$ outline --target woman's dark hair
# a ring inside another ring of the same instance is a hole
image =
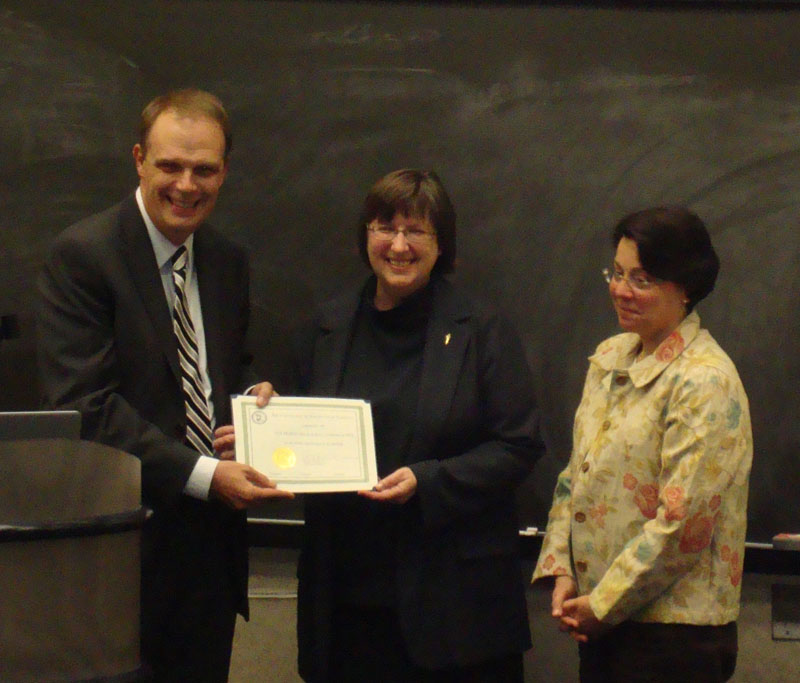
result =
[[[682,206],[652,207],[633,213],[620,220],[613,232],[613,241],[615,248],[624,236],[636,242],[640,262],[647,273],[655,277],[675,283],[683,288],[688,298],[687,313],[713,290],[719,269],[719,260],[705,225],[698,216]]]
[[[435,229],[438,246],[441,252],[433,268],[433,273],[448,273],[454,270],[456,251],[456,216],[451,201],[440,180],[435,172],[412,169],[401,169],[389,173],[374,184],[365,198],[358,226],[358,237],[359,253],[366,264],[370,266],[367,248],[367,225],[376,218],[387,223],[391,221],[396,213],[417,218],[427,218]]]

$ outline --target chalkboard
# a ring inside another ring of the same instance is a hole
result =
[[[231,170],[214,218],[220,229],[249,249],[252,257],[256,363],[268,377],[287,354],[283,331],[312,306],[365,274],[352,239],[359,204],[372,181],[402,166],[435,168],[448,186],[460,217],[457,278],[505,307],[524,338],[546,423],[549,452],[519,494],[523,525],[544,526],[556,474],[570,455],[571,427],[590,353],[616,326],[600,270],[611,258],[609,231],[620,215],[660,203],[687,203],[707,221],[723,263],[716,291],[699,308],[704,322],[735,361],[750,397],[755,439],[748,538],[767,542],[775,532],[800,530],[800,373],[798,292],[800,288],[800,11],[791,7],[677,4],[642,10],[631,6],[385,3],[86,1],[5,0],[0,10],[0,315],[18,315],[20,337],[2,342],[0,409],[32,408],[37,400],[32,320],[33,282],[48,243],[67,224],[122,199],[136,184],[130,151],[139,110],[151,97],[173,87],[196,85],[218,93],[231,112],[235,133]]]

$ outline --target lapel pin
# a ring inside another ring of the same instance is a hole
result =
[[[446,347],[449,343],[451,338],[451,334],[449,333],[447,333],[444,338],[444,344]]]

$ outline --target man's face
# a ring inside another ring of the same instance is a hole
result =
[[[204,116],[182,116],[171,110],[167,110],[157,117],[148,134],[145,150],[137,143],[133,150],[145,208],[158,230],[173,244],[180,245],[206,220],[215,205],[218,194],[227,172],[227,163],[224,157],[225,143],[223,130],[214,120]]]

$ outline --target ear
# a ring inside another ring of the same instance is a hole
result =
[[[684,287],[675,283],[671,283],[674,285],[676,294],[682,306],[685,310],[688,305],[689,301],[689,297]]]
[[[141,178],[143,174],[142,166],[144,161],[145,155],[144,151],[139,143],[136,143],[132,149],[132,153],[135,163],[138,175]]]

